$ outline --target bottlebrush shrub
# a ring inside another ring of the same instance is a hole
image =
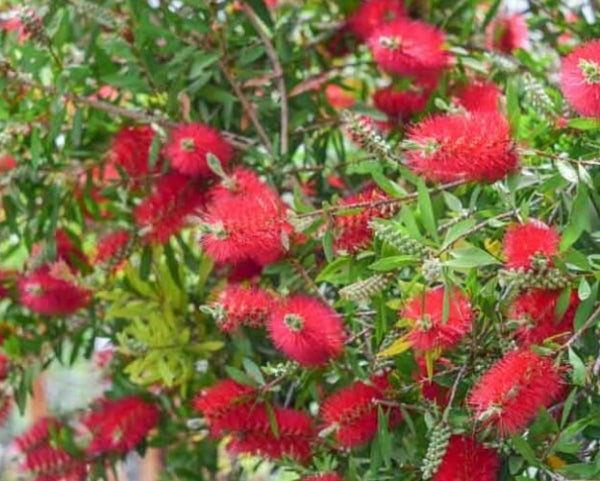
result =
[[[158,449],[161,480],[286,478],[328,481],[428,480],[494,481],[599,479],[597,420],[600,344],[600,219],[598,152],[598,14],[594,8],[565,7],[554,0],[536,0],[515,11],[510,3],[388,0],[106,1],[23,2],[5,0],[0,11],[0,422],[12,409],[27,410],[35,378],[51,365],[101,370],[103,399],[35,422],[14,440],[16,471],[35,481],[99,481],[134,450]]]

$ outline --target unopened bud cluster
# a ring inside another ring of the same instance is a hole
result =
[[[434,284],[438,282],[442,276],[443,272],[443,267],[441,261],[437,258],[430,258],[423,261],[422,271],[423,277],[427,284]]]
[[[392,159],[393,157],[391,148],[376,129],[372,120],[345,110],[342,114],[342,121],[345,128],[352,139],[359,145],[368,152],[381,158]]]
[[[339,292],[341,298],[357,302],[367,302],[374,296],[386,288],[389,283],[389,278],[381,274],[377,274],[366,279],[354,283],[344,287]]]
[[[373,221],[370,225],[376,237],[392,246],[401,254],[414,256],[422,259],[428,257],[431,253],[430,249],[419,242],[411,238],[406,234],[396,225],[392,223],[379,221]]]
[[[527,270],[523,268],[507,270],[500,270],[498,274],[499,281],[502,286],[509,286],[518,290],[530,288],[553,289],[561,289],[565,287],[569,284],[569,280],[567,276],[561,272],[559,268],[550,267],[548,258],[541,256],[536,256],[532,262],[532,268]]]
[[[423,479],[430,479],[435,475],[444,457],[449,441],[451,435],[451,431],[447,424],[441,422],[433,428],[426,454],[421,467],[421,470],[423,474]]]

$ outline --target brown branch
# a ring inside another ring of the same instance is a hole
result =
[[[369,208],[395,204],[407,201],[411,201],[418,198],[418,192],[415,192],[401,197],[376,201],[367,201],[348,204],[340,204],[317,210],[308,213],[296,215],[296,218],[305,218],[331,214],[336,215],[340,211],[344,211],[359,208]],[[467,181],[459,180],[428,189],[430,194],[440,192],[457,186],[464,185]]]
[[[28,87],[38,89],[50,95],[56,95],[60,96],[66,100],[98,110],[102,111],[115,116],[129,119],[148,124],[153,123],[168,129],[175,127],[177,123],[165,117],[149,114],[141,110],[127,108],[115,105],[102,101],[70,92],[59,92],[57,88],[37,83],[14,69],[10,68],[6,71],[7,78]],[[253,144],[253,140],[228,132],[222,132],[223,135],[232,146],[241,150],[248,150]]]
[[[261,24],[253,10],[246,2],[242,4],[244,12],[255,29],[265,47],[267,55],[272,63],[274,71],[273,75],[277,79],[278,89],[280,94],[281,108],[281,127],[280,150],[282,155],[286,155],[289,148],[289,109],[287,91],[283,69],[277,53],[272,43],[263,29]]]

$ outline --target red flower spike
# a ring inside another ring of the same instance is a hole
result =
[[[386,378],[376,377],[373,383],[369,384],[357,381],[335,392],[323,402],[320,415],[326,429],[335,428],[335,438],[339,448],[350,448],[362,445],[368,442],[375,436],[378,426],[378,408],[376,401],[386,399],[386,392],[389,387]],[[386,409],[390,414],[390,426],[394,426],[401,420],[400,410],[396,408]]]
[[[376,62],[380,68],[389,73],[401,75],[431,75],[431,72],[438,72],[450,65],[451,57],[444,47],[445,41],[444,33],[433,26],[423,22],[401,19],[378,27],[370,38],[368,42]]]
[[[325,96],[329,104],[332,108],[341,110],[350,108],[357,102],[352,92],[338,85],[334,84],[330,84],[325,87]]]
[[[158,170],[159,165],[158,162],[153,169],[150,169],[149,160],[150,152],[155,133],[151,127],[146,126],[125,127],[121,128],[114,138],[109,153],[109,162],[113,162],[118,165],[133,179],[138,179]]]
[[[553,364],[552,360],[524,349],[508,353],[485,373],[474,387],[469,396],[469,402],[474,411],[475,418],[483,424],[496,426],[502,435],[511,435],[519,432],[524,429],[536,416],[541,407],[547,407],[559,397],[563,391],[563,382],[559,371]]]
[[[4,426],[10,415],[12,410],[13,403],[13,399],[10,395],[2,394],[0,397],[0,427]]]
[[[510,318],[518,320],[522,323],[515,333],[520,345],[525,347],[534,344],[541,344],[544,340],[552,338],[553,342],[560,343],[565,340],[573,332],[573,322],[579,303],[579,299],[576,293],[572,292],[568,308],[561,319],[557,319],[556,312],[556,305],[561,293],[561,290],[533,289],[520,294],[513,303],[510,310]]]
[[[185,226],[187,217],[198,212],[204,206],[205,196],[189,178],[176,173],[172,173],[160,178],[152,193],[143,199],[134,212],[135,221],[138,227],[142,230],[142,234],[147,242],[166,243],[172,235],[176,234]]]
[[[22,277],[17,281],[17,285],[20,297],[20,301],[23,306],[36,313],[47,316],[69,316],[90,303],[92,291],[82,288],[72,282],[54,276],[45,268],[41,269]]]
[[[373,101],[376,107],[391,118],[397,120],[405,120],[424,109],[429,99],[429,92],[405,91],[397,91],[392,86],[375,91],[373,95]]]
[[[517,269],[522,268],[527,270],[533,268],[532,261],[536,256],[545,257],[548,261],[549,265],[552,265],[551,257],[557,255],[560,241],[560,236],[556,230],[537,220],[532,220],[527,223],[521,224],[513,224],[507,230],[503,242],[503,253],[506,260],[505,264],[508,269]]]
[[[15,157],[13,157],[9,155],[3,155],[5,156],[0,156],[0,173],[6,173],[14,169],[18,166],[18,164],[14,158]]]
[[[15,444],[19,450],[25,453],[33,451],[48,443],[52,434],[59,431],[61,427],[60,423],[57,419],[50,417],[42,417],[32,425],[22,434],[15,439]]]
[[[220,329],[225,332],[229,332],[241,326],[245,326],[253,328],[258,328],[264,326],[274,305],[274,298],[266,291],[256,287],[247,287],[237,284],[229,284],[220,292],[216,301],[210,305],[217,314],[216,318]]]
[[[334,236],[333,248],[336,253],[344,253],[353,254],[366,247],[370,244],[373,236],[369,223],[376,218],[388,218],[394,215],[396,211],[396,206],[389,204],[383,204],[378,206],[357,208],[357,212],[345,215],[341,215],[335,216],[334,224],[333,228]],[[357,194],[352,195],[341,200],[339,204],[351,206],[357,204],[389,200],[389,196],[377,187],[369,186]]]
[[[159,408],[135,396],[130,396],[115,400],[103,400],[82,418],[82,422],[93,435],[87,450],[90,455],[94,455],[113,452],[123,454],[131,450],[140,443],[157,424],[159,416]]]
[[[224,197],[233,196],[264,197],[263,196],[276,198],[277,194],[273,189],[260,179],[256,173],[249,169],[241,167],[236,167],[233,171],[227,178],[222,180],[209,190],[209,199],[218,201]]]
[[[272,407],[272,418],[277,426],[278,436],[273,431],[271,417],[264,405],[259,405],[249,411],[244,428],[237,432],[233,433],[233,438],[228,447],[231,452],[258,455],[271,459],[279,459],[286,456],[301,462],[308,462],[312,454],[312,446],[316,439],[314,425],[309,415],[304,412],[286,408]]]
[[[447,182],[461,180],[479,182],[492,182],[502,179],[517,168],[518,160],[510,134],[510,125],[500,113],[484,112],[477,112],[460,115],[436,115],[424,120],[410,129],[407,139],[419,147],[407,152],[407,164],[416,173],[422,175],[428,180],[438,182]]]
[[[562,59],[562,63],[560,75],[560,82],[562,93],[571,105],[578,111],[580,115],[594,117],[600,117],[600,40],[593,40],[575,48],[571,53]]]
[[[301,479],[300,481],[343,481],[343,477],[342,479],[337,473],[321,473],[309,476],[308,476]]]
[[[212,386],[201,391],[196,395],[193,401],[193,406],[195,410],[203,414],[209,426],[211,434],[216,437],[226,431],[244,430],[256,402],[254,399],[255,392],[253,388],[236,382],[230,379],[226,379],[216,383]]]
[[[352,13],[348,19],[348,29],[363,41],[367,41],[372,34],[382,25],[389,23],[407,16],[402,0],[368,0],[361,3],[357,10]]]
[[[491,82],[475,82],[466,86],[459,91],[457,99],[458,104],[470,112],[498,112],[501,98],[501,94],[497,85]]]
[[[117,230],[106,235],[99,240],[97,246],[97,252],[95,258],[95,264],[110,264],[113,266],[112,270],[116,270],[123,259],[123,257],[127,252],[131,243],[131,234],[126,230]]]
[[[344,342],[344,327],[340,315],[329,306],[314,298],[302,295],[296,295],[284,300],[279,306],[275,307],[267,326],[270,336],[277,348],[290,358],[307,367],[315,367],[324,365],[331,359],[337,357],[343,352]]]
[[[529,48],[529,32],[526,20],[524,16],[518,13],[509,15],[500,15],[489,24],[486,30],[486,49],[495,50],[506,54],[510,54],[517,49],[525,49]]]
[[[27,453],[23,467],[26,470],[31,472],[35,477],[35,481],[82,481],[86,479],[87,469],[86,463],[82,460],[75,458],[67,452],[62,449],[53,447],[49,446],[43,446],[31,452]]]
[[[500,464],[500,460],[498,454],[493,450],[485,447],[477,443],[473,438],[455,435],[451,436],[444,456],[441,463],[436,472],[433,481],[495,481]]]
[[[183,175],[198,176],[204,178],[215,176],[208,164],[207,154],[211,153],[220,161],[222,168],[226,168],[233,155],[233,150],[231,146],[218,131],[207,125],[196,123],[178,125],[171,133],[171,140],[165,148],[165,153],[174,169]]]
[[[237,264],[250,261],[263,266],[275,262],[284,256],[286,252],[285,240],[289,240],[293,230],[286,218],[286,208],[275,192],[265,185],[262,194],[253,196],[239,195],[235,196],[229,195],[213,198],[204,216],[209,232],[202,237],[202,242],[206,254],[219,264]]]
[[[457,289],[453,289],[448,295],[449,303],[447,317],[444,321],[444,303],[445,291],[444,287],[438,287],[427,291],[409,300],[401,313],[401,317],[409,320],[414,323],[412,330],[408,333],[408,338],[414,349],[421,351],[431,351],[437,349],[449,349],[453,347],[470,331],[474,315],[468,299]]]

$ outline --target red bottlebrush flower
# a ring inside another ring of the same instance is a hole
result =
[[[566,311],[560,319],[556,316],[556,305],[561,293],[561,290],[533,289],[519,295],[512,304],[510,311],[510,318],[522,321],[522,325],[515,332],[520,345],[525,346],[542,343],[546,339],[552,338],[554,342],[560,342],[573,331],[573,322],[580,300],[574,291],[571,295],[569,305]]]
[[[338,313],[329,306],[316,299],[302,295],[295,295],[283,301],[279,306],[275,307],[267,326],[270,336],[277,348],[287,356],[302,365],[310,367],[323,365],[342,353],[344,345],[344,329],[342,321]]]
[[[341,57],[350,53],[352,44],[354,46],[354,38],[351,33],[347,23],[345,23],[340,28],[336,30],[332,36],[328,40],[324,46],[325,51],[332,57]]]
[[[496,452],[479,444],[473,438],[455,435],[451,436],[444,456],[441,463],[436,472],[433,481],[495,481],[500,464],[500,460]]]
[[[0,352],[0,381],[5,380],[8,375],[10,368],[11,363],[10,360],[7,355],[2,352]]]
[[[277,426],[278,436],[273,432],[273,428],[267,408],[263,405],[259,405],[246,411],[247,415],[243,429],[233,434],[233,438],[228,447],[232,452],[260,455],[270,459],[278,459],[287,456],[305,463],[310,459],[312,452],[312,446],[315,441],[315,430],[312,420],[309,415],[304,412],[286,408],[272,407],[272,417]]]
[[[34,476],[37,481],[82,481],[86,479],[87,467],[85,462],[72,456],[61,448],[57,448],[47,445],[39,448],[31,452],[27,453],[23,466],[26,471],[30,471]]]
[[[114,138],[110,149],[109,156],[110,161],[118,165],[133,179],[148,175],[152,171],[157,171],[158,162],[154,169],[150,169],[149,158],[152,142],[156,134],[150,126],[138,126],[134,127],[125,127],[121,128]]]
[[[486,30],[486,48],[508,54],[510,54],[517,49],[527,49],[529,46],[529,32],[526,20],[524,16],[518,13],[509,15],[500,15],[489,24]]]
[[[147,241],[163,244],[173,235],[179,232],[185,225],[187,217],[195,213],[203,206],[205,198],[203,193],[199,189],[189,178],[173,172],[161,178],[155,187],[154,191],[142,200],[135,210],[134,215],[136,223]]]
[[[36,313],[47,316],[66,316],[74,313],[87,305],[91,299],[91,291],[80,287],[68,280],[56,277],[50,272],[44,268],[30,274],[23,276],[18,280],[17,285],[20,296],[20,301],[23,306]]]
[[[593,40],[577,47],[568,55],[563,58],[561,67],[560,78],[560,82],[562,93],[571,105],[583,116],[600,117],[600,40]]]
[[[368,246],[372,239],[372,230],[369,224],[372,220],[379,218],[388,218],[394,215],[397,207],[392,204],[382,204],[375,206],[368,206],[369,203],[389,200],[389,196],[377,187],[372,186],[368,186],[360,192],[345,198],[340,201],[340,205],[352,206],[356,204],[365,204],[361,207],[358,207],[356,212],[344,215],[336,215],[333,228],[334,238],[333,246],[336,253],[347,253],[352,254]]]
[[[292,232],[292,228],[285,218],[285,206],[274,191],[265,185],[261,194],[252,196],[240,195],[235,196],[229,195],[216,197],[210,204],[204,217],[209,232],[203,236],[202,241],[205,252],[216,262],[220,264],[236,264],[249,261],[262,266],[275,262],[285,255],[286,249],[284,240],[289,238]]]
[[[459,91],[457,100],[460,106],[471,112],[498,112],[501,95],[500,91],[497,85],[491,82],[475,82],[466,86]]]
[[[407,164],[416,173],[422,175],[428,180],[445,182],[461,180],[485,182],[493,182],[501,179],[517,168],[518,160],[510,134],[510,125],[500,113],[482,112],[460,115],[435,115],[412,127],[409,132],[408,139],[420,148],[407,152]]]
[[[231,146],[222,136],[219,132],[207,125],[196,123],[178,125],[171,133],[171,140],[165,148],[165,154],[169,159],[173,168],[181,174],[193,176],[210,177],[214,175],[208,164],[207,154],[211,153],[216,156],[225,170],[233,155],[233,150]]]
[[[380,26],[394,21],[407,16],[402,0],[367,0],[360,5],[357,10],[353,12],[348,19],[348,29],[363,41],[367,41],[372,34],[375,33]]]
[[[9,155],[5,155],[0,157],[0,173],[4,173],[8,172],[12,170],[18,166],[18,164],[14,158],[15,157],[13,157]]]
[[[337,473],[320,473],[313,475],[304,477],[299,481],[343,481],[343,477],[342,479]]]
[[[224,431],[237,430],[243,430],[246,425],[248,418],[252,416],[252,411],[255,404],[254,396],[255,392],[253,388],[236,382],[230,379],[226,379],[218,382],[214,385],[199,392],[195,397],[193,403],[194,409],[203,414],[209,426],[211,434],[216,437]]]
[[[264,267],[251,260],[245,260],[230,266],[231,268],[227,276],[227,281],[233,283],[237,283],[242,282],[248,280],[257,280],[260,276]]]
[[[2,394],[0,396],[0,428],[5,424],[11,413],[12,408],[13,404],[13,399],[10,395]]]
[[[503,253],[506,260],[505,264],[508,269],[517,269],[522,268],[526,270],[533,268],[532,261],[536,256],[547,258],[549,265],[553,265],[551,257],[557,255],[560,241],[560,236],[556,230],[537,220],[532,220],[527,223],[521,224],[513,224],[508,228],[503,241]]]
[[[14,32],[18,34],[17,40],[19,44],[23,44],[30,36],[25,27],[22,21],[19,17],[19,11],[16,9],[7,12],[7,19],[0,19],[0,28],[6,32]]]
[[[373,101],[376,107],[393,119],[401,120],[405,120],[424,109],[429,99],[429,92],[405,91],[397,91],[391,86],[376,91],[373,96]]]
[[[261,180],[255,172],[249,169],[241,167],[237,167],[233,171],[227,178],[222,180],[208,191],[210,200],[218,200],[224,197],[231,196],[240,196],[259,197],[264,196],[277,198],[277,194],[266,183]]]
[[[228,284],[220,293],[215,302],[210,305],[215,314],[219,329],[225,332],[230,332],[240,326],[245,326],[253,328],[258,328],[264,326],[274,305],[274,298],[266,291],[256,287],[247,287],[237,284]]]
[[[547,407],[559,397],[563,390],[563,382],[557,368],[553,365],[552,360],[527,350],[517,350],[507,354],[484,374],[472,390],[469,396],[469,402],[474,411],[476,419],[485,424],[491,424],[497,427],[502,435],[509,434],[514,434],[525,428],[536,416],[541,407]]]
[[[355,104],[356,100],[354,96],[350,91],[338,85],[334,84],[328,84],[325,89],[325,96],[330,106],[336,109],[347,109],[351,107]]]
[[[48,443],[53,433],[56,433],[60,430],[61,426],[60,422],[56,419],[51,417],[42,417],[32,425],[22,434],[15,439],[15,444],[19,450],[25,453],[35,450]]]
[[[422,356],[418,356],[416,360],[418,366],[418,370],[413,372],[412,376],[415,382],[419,383],[421,390],[422,396],[429,401],[438,405],[442,410],[446,407],[449,400],[450,390],[446,387],[439,384],[434,379],[430,379],[427,370],[426,359]],[[439,360],[441,364],[444,360],[443,358]]]
[[[428,75],[432,72],[437,72],[447,67],[450,63],[451,57],[444,47],[445,39],[443,32],[434,27],[423,22],[401,19],[377,28],[368,41],[375,60],[379,67],[390,73],[401,75]]]
[[[386,377],[378,377],[370,385],[358,380],[332,394],[323,402],[320,415],[326,429],[335,428],[335,439],[340,448],[350,448],[362,445],[368,442],[375,436],[378,426],[378,408],[377,401],[385,400],[389,385]],[[390,412],[390,426],[396,425],[402,417],[398,408],[385,409]]]
[[[159,416],[159,409],[154,405],[134,396],[130,396],[115,400],[103,400],[82,418],[82,423],[91,433],[92,437],[87,449],[88,453],[92,455],[111,452],[120,453],[125,453],[131,450],[142,441],[157,424]]]
[[[437,349],[448,349],[454,347],[471,328],[474,315],[468,299],[457,289],[451,290],[448,294],[449,301],[447,317],[444,321],[444,307],[445,287],[437,287],[415,297],[408,301],[402,312],[401,317],[415,323],[407,337],[415,349],[422,351],[431,351]]]
[[[118,230],[104,236],[98,241],[95,259],[95,264],[106,264],[109,266],[109,270],[116,270],[122,262],[128,251],[131,244],[131,234],[126,230]]]

